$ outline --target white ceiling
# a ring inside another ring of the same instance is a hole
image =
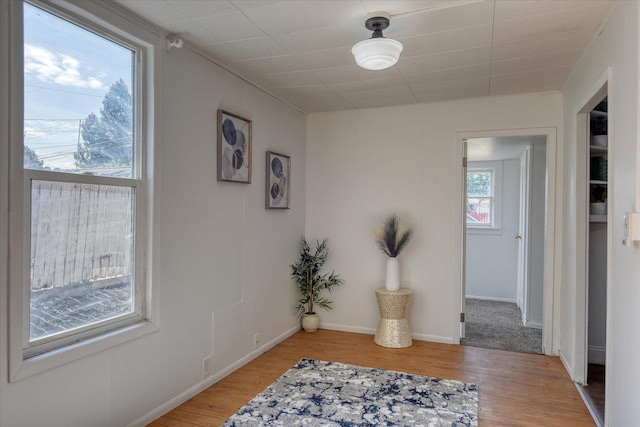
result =
[[[120,4],[168,31],[174,33],[220,64],[276,96],[306,112],[311,112],[373,107],[475,97],[559,90],[591,41],[595,38],[614,5],[614,0],[291,0],[283,1],[247,0],[115,0]],[[404,50],[398,63],[387,70],[369,71],[356,66],[351,53],[352,45],[372,35],[363,25],[369,14],[383,10],[391,15],[391,25],[383,34],[403,42]]]

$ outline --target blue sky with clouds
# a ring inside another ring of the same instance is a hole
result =
[[[73,156],[79,140],[79,123],[92,112],[98,115],[104,96],[114,82],[121,78],[132,88],[132,51],[107,39],[24,2],[24,52],[25,116],[24,143],[36,152],[46,167],[63,169],[74,168]]]

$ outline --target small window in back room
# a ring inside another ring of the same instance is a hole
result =
[[[467,183],[466,222],[468,227],[493,227],[494,217],[494,172],[490,169],[472,169],[470,168],[467,173]]]

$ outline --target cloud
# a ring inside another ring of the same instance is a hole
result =
[[[35,73],[39,81],[56,83],[65,86],[95,89],[103,89],[105,86],[101,80],[95,76],[82,77],[80,70],[80,63],[77,59],[67,55],[54,53],[45,48],[33,45],[25,44],[24,51],[25,64],[24,65],[25,73]]]
[[[24,130],[23,130],[25,137],[33,138],[50,137],[53,135],[66,136],[65,134],[72,134],[72,141],[77,141],[77,134],[79,132],[79,120],[73,119],[67,119],[63,120],[59,119],[52,120],[40,119],[32,119],[26,118],[24,121]]]

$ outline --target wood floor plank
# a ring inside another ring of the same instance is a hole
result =
[[[374,345],[372,335],[323,330],[313,333],[299,332],[170,412],[152,423],[150,427],[219,426],[242,406],[304,357],[345,363],[475,383],[479,385],[479,426],[595,426],[594,422],[577,390],[557,357],[516,353],[453,345],[441,344],[414,340],[413,346],[402,349],[390,349]]]

